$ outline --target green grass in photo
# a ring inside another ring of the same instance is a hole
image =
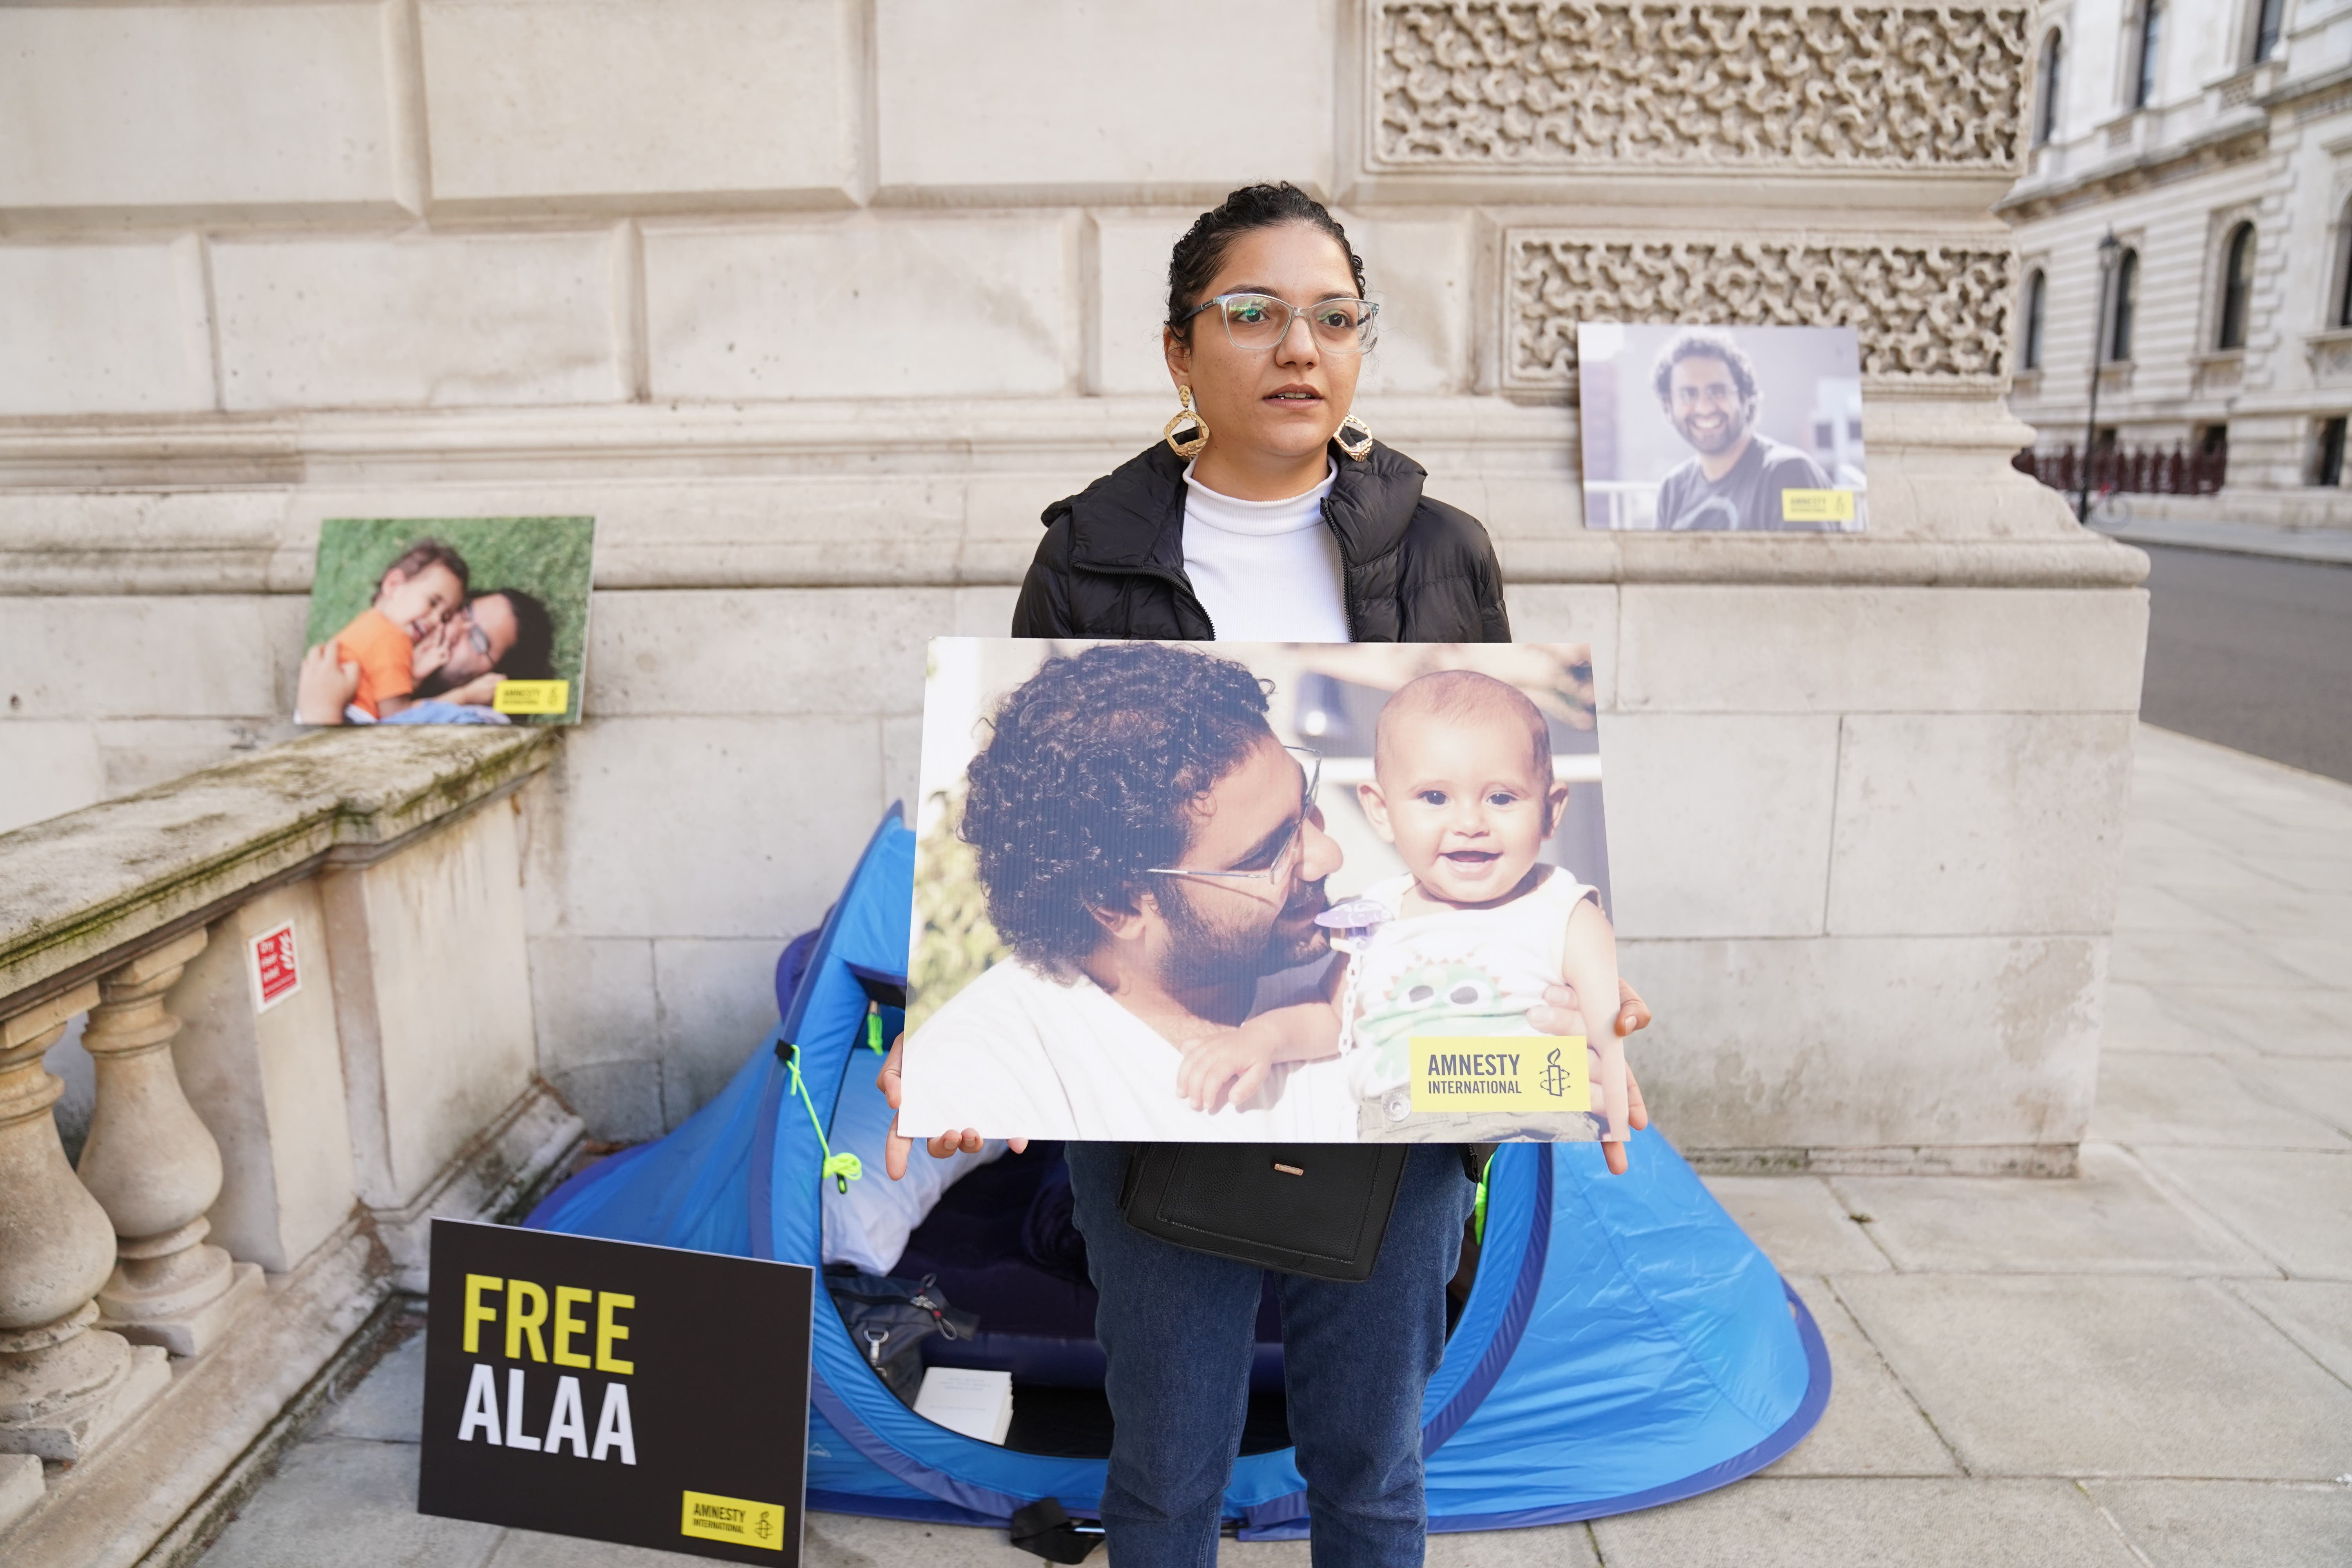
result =
[[[568,711],[512,721],[559,724],[577,723],[581,711],[594,524],[592,517],[520,518],[326,520],[321,529],[305,647],[327,642],[372,604],[382,573],[412,545],[423,539],[436,539],[453,547],[467,564],[469,594],[513,589],[530,594],[545,604],[553,625],[553,675],[570,683]]]

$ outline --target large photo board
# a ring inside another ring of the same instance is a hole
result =
[[[1860,532],[1867,524],[1858,338],[1851,327],[1730,327],[1583,322],[1578,327],[1578,377],[1587,527],[1632,531]]]
[[[901,1131],[916,1136],[971,1128],[987,1136],[1122,1141],[1457,1142],[1622,1139],[1625,1104],[1591,649],[1584,644],[1432,645],[1091,642],[947,637],[929,649]]]

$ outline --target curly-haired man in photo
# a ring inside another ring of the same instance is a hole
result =
[[[1335,1061],[1286,1065],[1244,1104],[1195,1111],[1173,1092],[1185,1042],[1311,993],[1331,954],[1315,917],[1328,908],[1323,883],[1341,861],[1306,792],[1308,774],[1266,725],[1267,699],[1256,677],[1237,663],[1181,647],[1139,643],[1104,646],[1050,659],[996,710],[987,743],[971,765],[960,833],[973,848],[992,923],[1014,953],[951,998],[909,1042],[905,1123],[1006,1126],[1036,1137],[1080,1138],[1114,1126],[1129,1136],[1268,1141],[1352,1138],[1355,1108]]]

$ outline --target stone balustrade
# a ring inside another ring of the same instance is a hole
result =
[[[551,731],[468,730],[322,733],[0,837],[0,1554],[12,1563],[134,1563],[176,1527],[396,1289],[421,1289],[428,1217],[496,1215],[530,1192],[577,1142],[581,1125],[538,1078],[520,900],[528,789],[557,750]],[[96,1100],[77,1163],[69,1164],[53,1110],[63,1086],[44,1062],[79,1019]]]

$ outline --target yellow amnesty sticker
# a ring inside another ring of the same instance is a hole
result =
[[[1790,522],[1852,522],[1855,515],[1855,493],[1850,489],[1786,489],[1781,491],[1781,521]]]
[[[782,1552],[785,1514],[783,1505],[757,1502],[688,1490],[683,1493],[682,1534]]]
[[[1586,1046],[1583,1037],[1412,1037],[1410,1042],[1412,1066],[1412,1108],[1414,1112],[1502,1111],[1514,1113],[1588,1111],[1592,1108]]]
[[[532,680],[505,679],[495,689],[493,707],[497,712],[513,715],[562,714],[568,710],[569,682],[564,680]]]

